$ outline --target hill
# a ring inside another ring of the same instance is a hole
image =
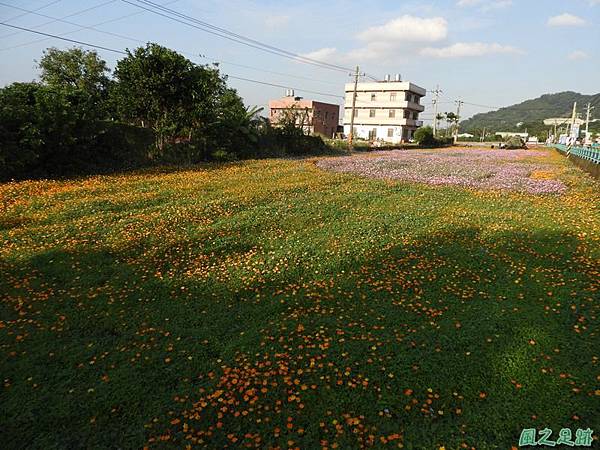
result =
[[[461,122],[461,131],[466,132],[476,133],[485,127],[489,130],[496,131],[518,131],[527,128],[532,135],[548,130],[543,124],[543,120],[552,117],[570,117],[572,113],[573,103],[578,102],[578,112],[584,117],[584,109],[588,102],[596,107],[596,118],[600,113],[600,94],[588,95],[569,91],[553,94],[547,94],[535,99],[528,100],[521,103],[494,111],[477,114],[471,118]],[[600,123],[596,122],[593,126],[593,130],[600,129]],[[518,128],[517,123],[524,123]]]

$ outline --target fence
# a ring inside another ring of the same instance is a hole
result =
[[[594,146],[589,148],[583,147],[574,147],[576,146],[569,147],[565,145],[561,144],[555,144],[552,146],[567,155],[573,155],[596,164],[600,164],[600,147]]]

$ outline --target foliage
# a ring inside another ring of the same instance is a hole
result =
[[[600,188],[558,152],[540,152],[541,161],[553,168],[535,177],[556,177],[569,187],[565,194],[548,196],[380,180],[322,171],[310,160],[261,160],[75,179],[0,184],[0,334],[2,385],[2,448],[195,448],[377,448],[440,449],[516,447],[522,427],[598,428],[598,359],[600,228]]]
[[[307,134],[307,128],[309,125],[309,115],[308,110],[302,110],[290,106],[279,113],[279,117],[277,119],[277,126],[282,132],[282,134],[289,136],[303,136]]]
[[[64,51],[49,48],[40,61],[41,83],[16,84],[0,90],[1,107],[0,138],[0,178],[56,176],[124,168],[150,164],[193,164],[214,159],[223,161],[242,158],[326,153],[330,149],[320,137],[306,136],[307,112],[289,111],[278,127],[273,128],[260,116],[261,108],[246,108],[239,94],[229,87],[216,66],[198,66],[176,52],[150,42],[147,46],[128,51],[126,57],[117,62],[114,79],[110,79],[106,64],[96,53],[76,48]],[[148,137],[153,137],[153,145],[149,145]]]
[[[201,134],[217,120],[217,102],[226,89],[225,82],[216,69],[196,65],[176,52],[156,44],[147,45],[128,52],[126,57],[118,61],[115,71],[115,83],[111,93],[120,118],[132,124],[152,129],[155,133],[157,150],[162,153],[167,144],[173,144],[177,138],[191,140]]]
[[[425,126],[416,130],[413,136],[418,143],[423,146],[430,146],[435,145],[436,140],[435,139],[432,127],[430,126]]]
[[[265,125],[261,130],[257,147],[261,155],[268,156],[296,156],[310,154],[323,154],[328,153],[331,149],[320,136],[313,136],[305,134],[298,125],[293,126],[289,124],[283,127],[277,126]]]
[[[55,89],[34,83],[16,83],[0,90],[0,158],[2,162],[0,176],[4,178],[28,172],[52,173],[58,167],[72,166],[76,160],[84,156],[94,134],[90,127],[90,116],[95,113],[89,109],[86,94],[78,89],[69,90]]]
[[[110,85],[110,72],[105,61],[101,59],[95,51],[87,51],[76,47],[66,50],[60,50],[56,48],[50,48],[45,51],[39,63],[39,67],[41,71],[40,79],[43,85],[59,90],[77,91],[86,95],[81,96],[88,104],[84,108],[94,115],[90,120],[97,120],[96,116],[100,111],[103,117],[108,117],[111,113],[107,99]]]
[[[45,50],[39,64],[41,71],[40,80],[48,86],[62,89],[69,88],[76,89],[87,93],[92,97],[97,98],[102,97],[108,89],[110,72],[105,61],[101,59],[95,51],[87,51],[77,47],[67,50],[60,50],[56,48],[50,48]]]
[[[128,166],[141,164],[145,159],[144,150],[148,144],[148,138],[128,127],[101,120],[104,113],[99,104],[89,101],[88,93],[77,88],[56,88],[35,83],[16,83],[0,90],[0,179],[28,177],[40,177],[75,174],[81,172],[124,168]]]
[[[517,136],[511,136],[506,140],[505,144],[505,148],[508,149],[519,149],[526,148],[526,146],[524,141],[521,137]]]
[[[217,107],[217,120],[212,125],[209,130],[210,142],[210,148],[217,152],[223,152],[236,157],[244,157],[254,155],[260,138],[260,134],[265,125],[264,121],[260,115],[264,108],[252,107],[249,108],[245,107],[242,100],[235,90],[227,88],[218,100]]]
[[[582,109],[588,102],[600,109],[600,94],[590,95],[584,95],[573,92],[564,92],[553,94],[547,94],[535,99],[525,101],[519,104],[498,109],[499,110],[474,115],[471,119],[461,122],[461,129],[467,132],[472,132],[485,127],[491,132],[514,131],[523,131],[527,129],[530,134],[545,139],[549,127],[543,125],[543,119],[558,117],[571,117],[574,102],[578,103]],[[523,123],[522,127],[517,127],[517,123]]]
[[[419,143],[420,146],[425,147],[430,147],[443,146],[452,144],[452,138],[435,138],[434,135],[433,130],[431,126],[426,126],[420,128],[415,131],[414,136],[415,141]]]

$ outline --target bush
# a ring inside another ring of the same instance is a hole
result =
[[[526,146],[524,140],[518,136],[511,136],[505,143],[505,148],[508,149],[521,149],[526,148]]]
[[[0,179],[72,175],[84,172],[113,170],[140,164],[147,159],[145,151],[152,134],[127,126],[101,120],[101,111],[88,102],[88,95],[80,89],[60,89],[33,83],[16,83],[0,90]]]
[[[435,147],[451,145],[453,142],[453,137],[435,138],[434,135],[433,130],[431,126],[426,126],[420,128],[416,130],[413,137],[418,142],[420,146],[425,147]]]
[[[413,137],[420,145],[425,146],[432,146],[436,144],[436,139],[435,139],[432,127],[428,126],[420,128],[416,130]]]

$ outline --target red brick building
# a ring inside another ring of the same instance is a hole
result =
[[[272,124],[276,126],[282,115],[291,108],[299,113],[297,121],[299,125],[303,123],[306,132],[310,134],[318,134],[330,138],[334,137],[339,123],[340,106],[338,105],[303,99],[300,97],[295,97],[292,91],[290,95],[277,100],[273,100],[269,101],[270,114],[269,118]]]

